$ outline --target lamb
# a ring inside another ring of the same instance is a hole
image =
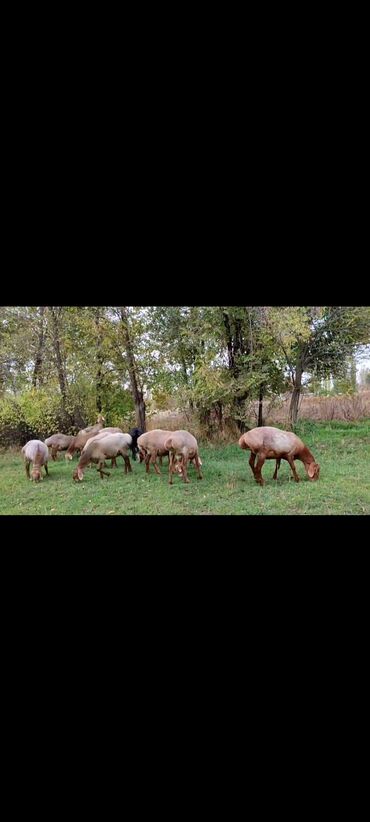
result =
[[[80,430],[69,446],[65,455],[65,460],[72,460],[74,454],[76,450],[82,451],[82,449],[86,443],[88,439],[98,433],[103,427],[104,421],[105,423],[105,418],[99,415],[98,420],[96,425],[85,428]]]
[[[75,438],[76,437],[67,435],[60,433],[56,433],[45,440],[45,443],[51,451],[51,456],[53,461],[57,461],[57,452],[67,450]]]
[[[197,440],[192,434],[184,430],[178,430],[170,434],[164,442],[164,448],[169,451],[170,458],[169,463],[169,484],[173,484],[172,476],[174,471],[178,471],[182,476],[185,483],[189,482],[187,474],[187,465],[189,460],[193,460],[198,473],[198,479],[202,479],[202,474],[200,468],[200,463]],[[180,464],[175,465],[178,458],[180,458]]]
[[[265,426],[252,429],[239,438],[239,446],[243,449],[251,451],[249,463],[257,483],[263,487],[264,481],[261,474],[262,467],[266,459],[276,459],[276,466],[273,479],[277,479],[277,473],[280,466],[281,459],[287,460],[292,470],[295,481],[299,483],[299,478],[294,465],[294,460],[302,460],[307,474],[310,480],[315,480],[319,478],[320,467],[307,447],[294,433],[271,427]],[[258,459],[256,467],[253,466],[257,455]]]
[[[109,477],[109,473],[103,471],[105,459],[115,457],[120,454],[123,458],[125,463],[125,473],[132,471],[128,453],[133,439],[127,433],[114,433],[101,438],[91,438],[91,441],[86,443],[82,451],[79,462],[73,474],[73,480],[78,481],[83,481],[83,471],[90,462],[97,462],[101,480],[104,475]]]
[[[24,456],[26,473],[27,478],[37,482],[43,479],[41,472],[41,468],[43,465],[47,476],[49,474],[47,465],[49,457],[49,453],[47,445],[43,442],[39,440],[31,440],[23,446],[22,451]],[[30,463],[33,463],[32,473],[30,478]]]

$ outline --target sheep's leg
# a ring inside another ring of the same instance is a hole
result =
[[[111,468],[117,468],[117,466],[116,457],[112,457],[111,460]]]
[[[298,482],[300,481],[294,463],[294,458],[291,456],[287,456],[287,459],[292,470],[293,475],[296,482]]]
[[[53,461],[57,461],[57,449],[56,447],[52,447],[51,456]]]
[[[175,456],[172,452],[170,453],[169,454],[169,484],[173,485],[173,474],[175,463]]]
[[[47,476],[49,476],[47,461],[44,465],[45,471]]]
[[[280,469],[281,458],[279,458],[276,460],[276,464],[275,471],[273,477],[274,480],[278,479],[277,478],[279,467]]]
[[[161,473],[158,467],[156,462],[157,456],[157,452],[158,451],[154,450],[151,456],[151,461],[153,464],[154,469],[157,475],[160,475]]]
[[[252,452],[251,452],[249,460],[249,463],[252,470],[254,477],[255,475],[255,470],[254,465],[256,457],[256,454]]]
[[[30,460],[26,460],[25,463],[25,467],[27,479],[30,479]]]
[[[257,483],[262,486],[264,485],[264,481],[262,477],[261,470],[265,461],[266,457],[265,454],[261,453],[258,456],[257,464],[254,472],[255,478]]]
[[[146,473],[150,473],[150,468],[149,464],[151,460],[151,454],[147,452],[145,457]]]
[[[183,479],[184,483],[188,483],[191,481],[189,481],[187,473],[188,457],[189,456],[185,455],[183,457],[182,467],[183,471],[182,476],[183,474]]]
[[[163,463],[162,462],[162,456],[158,456],[159,463],[162,468]]]
[[[130,460],[128,456],[124,455],[123,454],[123,458],[125,463],[125,474],[130,473],[132,473],[132,470]]]
[[[202,479],[202,475],[200,467],[199,458],[198,454],[196,454],[194,458],[195,466],[197,470],[198,474],[198,479]]]
[[[100,478],[103,479],[103,475],[104,475],[108,477],[111,475],[107,472],[103,471],[104,463],[105,465],[104,460],[101,460],[99,463],[97,470],[100,474]]]

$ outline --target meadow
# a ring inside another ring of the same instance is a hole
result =
[[[172,488],[168,483],[167,459],[163,460],[162,475],[158,477],[151,466],[150,476],[146,475],[144,463],[132,462],[132,474],[124,475],[123,462],[119,457],[117,469],[110,470],[110,477],[101,480],[94,466],[86,470],[83,483],[73,483],[72,472],[77,460],[68,463],[61,454],[56,462],[49,461],[49,476],[38,484],[27,481],[20,448],[3,451],[0,455],[0,514],[7,515],[206,515],[370,515],[370,419],[357,422],[333,421],[319,422],[303,421],[295,431],[308,446],[321,466],[320,479],[316,482],[309,482],[302,463],[296,462],[301,483],[294,483],[288,463],[282,460],[278,481],[272,480],[275,464],[273,460],[266,461],[263,469],[264,487],[257,486],[248,463],[249,452],[243,452],[235,442],[222,445],[200,444],[200,453],[203,463],[203,481],[198,481],[194,467],[189,468],[190,484],[185,484],[176,474]]]

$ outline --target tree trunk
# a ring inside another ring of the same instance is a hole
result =
[[[124,336],[124,344],[128,363],[128,367],[132,394],[135,407],[136,424],[144,433],[146,430],[146,406],[143,396],[143,392],[139,386],[139,379],[129,329],[127,307],[120,307],[122,325]]]
[[[263,386],[261,383],[259,390],[259,394],[258,415],[258,424],[257,422],[258,427],[264,426],[263,425]]]
[[[45,307],[40,307],[40,321],[38,341],[37,352],[35,362],[34,370],[32,380],[32,387],[37,388],[37,381],[40,387],[43,383],[43,376],[42,372],[43,366],[43,359],[45,343],[44,323],[44,319]]]
[[[224,310],[222,313],[224,325],[226,333],[226,338],[228,354],[228,364],[229,370],[233,371],[235,363],[234,358],[233,344],[230,323],[228,314]]]
[[[97,360],[96,383],[96,405],[99,415],[102,411],[103,378],[103,360],[102,345],[103,339],[102,334],[102,330],[100,322],[100,309],[98,308],[94,311],[95,317],[95,322],[97,338]]]
[[[248,429],[243,419],[242,419],[244,408],[245,401],[247,398],[248,394],[246,393],[240,397],[236,397],[234,401],[235,413],[234,420],[241,434],[245,433]]]
[[[289,411],[289,421],[291,426],[294,427],[296,424],[298,416],[299,404],[302,386],[302,375],[303,371],[301,362],[298,362],[295,375],[293,392],[292,394]]]
[[[351,355],[350,364],[350,375],[351,387],[354,394],[356,392],[357,384],[357,375],[356,362],[354,354]]]
[[[61,307],[50,307],[50,311],[52,322],[52,338],[58,376],[62,400],[62,405],[64,416],[69,423],[74,421],[73,419],[67,410],[67,379],[64,368],[61,348],[60,329],[60,325]]]

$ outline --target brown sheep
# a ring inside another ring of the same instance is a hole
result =
[[[60,433],[56,433],[45,440],[45,443],[50,450],[51,448],[51,456],[53,461],[57,461],[57,453],[61,451],[67,450],[75,439],[75,437],[67,435]]]
[[[139,436],[137,440],[137,445],[139,448],[140,462],[145,461],[146,469],[146,473],[149,473],[150,467],[150,463],[152,463],[155,471],[160,476],[160,472],[156,462],[157,457],[168,455],[168,450],[164,446],[164,442],[166,439],[172,432],[168,430],[155,429]]]
[[[84,447],[81,454],[79,462],[73,473],[73,479],[76,481],[82,481],[84,476],[83,472],[90,462],[98,463],[98,470],[102,480],[104,475],[109,477],[109,473],[103,471],[105,459],[115,457],[120,454],[123,458],[125,463],[125,473],[132,471],[129,456],[129,451],[132,441],[131,436],[125,433],[113,433],[101,438],[92,438]]]
[[[300,482],[294,463],[297,459],[303,462],[306,472],[310,480],[315,480],[319,478],[320,467],[307,447],[294,433],[271,427],[266,426],[255,428],[242,435],[239,440],[239,446],[243,449],[251,451],[249,462],[256,482],[263,487],[264,481],[260,472],[266,459],[276,459],[276,466],[273,479],[277,479],[277,472],[280,466],[281,459],[287,460],[292,470],[295,481]],[[256,467],[254,466],[256,455],[258,459]]]
[[[74,454],[76,450],[82,451],[82,450],[88,439],[97,434],[102,430],[105,420],[100,414],[96,425],[85,428],[80,430],[69,446],[65,455],[65,460],[72,460]]]
[[[198,444],[196,438],[190,433],[184,430],[179,430],[170,433],[164,444],[164,448],[169,451],[169,484],[173,483],[172,475],[176,471],[182,476],[185,483],[189,483],[187,472],[188,461],[193,459],[198,473],[198,479],[202,479],[202,474],[200,468],[200,462],[198,450]]]

